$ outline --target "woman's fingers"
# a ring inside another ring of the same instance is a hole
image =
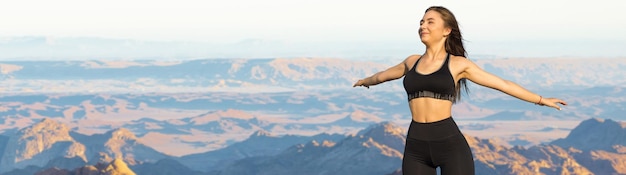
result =
[[[363,87],[369,88],[369,86],[364,85],[364,81],[363,80],[359,80],[352,86],[354,87],[361,86],[365,86]]]
[[[367,88],[368,88],[370,87],[363,84],[363,80],[359,80],[352,86],[355,87],[359,86],[363,86]]]
[[[558,110],[561,110],[561,106],[560,106],[557,104],[566,105],[568,104],[564,101],[559,99],[553,98],[549,98],[548,103],[545,105],[547,105],[554,108]]]
[[[353,86],[354,87],[362,85],[360,84],[361,82],[361,80],[358,80]]]

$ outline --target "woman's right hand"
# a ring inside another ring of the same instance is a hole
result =
[[[353,86],[354,87],[361,86],[365,87],[369,89],[369,85],[365,85],[365,80],[361,79],[357,81]]]
[[[407,60],[410,59],[415,59],[415,60],[419,59],[420,55],[412,55],[408,57],[404,60],[404,61],[392,67],[391,67],[384,71],[378,72],[375,74],[366,78],[358,80],[353,86],[354,87],[361,86],[365,87],[369,89],[370,86],[373,86],[384,82],[401,78],[405,73],[407,69],[406,64]]]

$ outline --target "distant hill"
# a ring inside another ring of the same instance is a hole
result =
[[[314,58],[305,57],[301,58],[226,59],[164,60],[102,60],[70,61],[0,61],[0,80],[13,82],[14,86],[4,88],[4,92],[17,93],[31,92],[46,93],[77,92],[116,92],[120,93],[133,92],[214,92],[218,91],[239,92],[265,92],[334,89],[349,89],[356,80],[383,70],[401,61],[401,58],[395,62],[381,62],[362,60],[353,60],[334,58]],[[626,82],[622,77],[626,76],[626,58],[601,58],[595,59],[565,58],[534,59],[530,58],[509,58],[505,59],[483,59],[475,60],[476,64],[494,74],[513,81],[531,89],[557,89],[562,90],[601,87],[623,86]],[[398,90],[402,88],[399,84],[389,83],[372,88],[379,89]]]
[[[551,142],[551,144],[558,145],[564,148],[572,147],[586,151],[593,150],[615,151],[620,145],[626,145],[626,123],[616,121],[609,119],[605,119],[593,118],[595,119],[584,120],[581,124],[571,131],[569,135],[565,138],[559,139]]]

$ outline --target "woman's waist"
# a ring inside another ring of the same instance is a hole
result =
[[[412,120],[413,122],[422,123],[436,123],[436,122],[444,120],[450,117],[449,113],[445,118],[444,115],[428,116],[412,116]]]
[[[443,120],[451,116],[451,112],[452,104],[448,103],[426,103],[414,100],[414,101],[409,102],[409,106],[413,121],[421,123],[428,123]]]
[[[452,136],[462,135],[456,123],[450,115],[444,119],[426,123],[424,123],[413,120],[410,125],[407,135],[407,139],[413,139],[427,141],[431,141],[442,140],[448,138]]]

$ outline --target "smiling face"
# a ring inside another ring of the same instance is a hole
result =
[[[445,25],[445,21],[442,18],[440,13],[433,10],[428,10],[424,15],[420,22],[419,35],[422,42],[427,45],[431,43],[441,42],[445,42],[446,36],[450,35],[451,29]]]

